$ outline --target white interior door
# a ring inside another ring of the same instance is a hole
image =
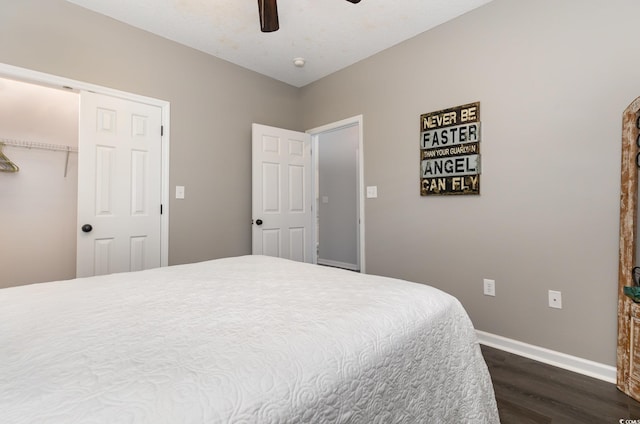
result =
[[[81,277],[152,268],[161,266],[161,237],[162,139],[161,135],[162,111],[160,107],[83,91],[80,97],[80,126],[79,130],[77,276]]]
[[[253,222],[252,237],[252,253],[291,259],[303,262],[313,262],[312,208],[313,200],[312,194],[311,141],[309,134],[261,125],[252,124],[252,218]]]

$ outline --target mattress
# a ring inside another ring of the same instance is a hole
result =
[[[90,423],[351,423],[499,423],[491,380],[468,315],[456,298],[426,285],[262,256],[244,256],[143,271],[0,289],[0,423]]]

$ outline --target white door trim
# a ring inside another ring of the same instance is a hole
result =
[[[0,63],[0,76],[41,85],[67,88],[76,91],[84,90],[156,106],[162,109],[163,134],[162,139],[162,185],[161,202],[163,206],[163,212],[161,216],[161,266],[168,266],[168,241],[169,219],[169,173],[170,117],[170,103],[166,101],[143,96],[84,82],[5,64]]]
[[[358,177],[358,199],[358,209],[360,226],[358,230],[359,236],[359,241],[358,245],[360,264],[360,272],[365,273],[365,213],[364,166],[363,141],[363,115],[351,117],[305,131],[311,135],[313,152],[318,151],[318,142],[319,136],[323,133],[354,125],[358,125]],[[318,156],[315,152],[312,168],[314,183],[312,188],[314,201],[317,201],[316,187],[318,178],[317,159]],[[314,252],[313,263],[318,263],[317,250],[317,219],[314,219],[312,228]],[[317,203],[314,208],[314,216],[317,214],[318,206]]]

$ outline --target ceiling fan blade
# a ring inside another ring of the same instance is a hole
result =
[[[258,0],[261,30],[263,32],[273,32],[279,30],[279,24],[277,6],[276,0]]]
[[[361,0],[346,0],[348,1],[355,4],[359,3]]]

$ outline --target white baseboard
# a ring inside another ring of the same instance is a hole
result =
[[[355,264],[346,263],[332,260],[318,258],[317,260],[317,264],[346,269],[348,270],[359,271],[359,267]]]
[[[480,343],[484,345],[508,352],[544,363],[611,383],[616,383],[616,368],[611,366],[540,347],[504,337],[477,330],[476,332]]]

